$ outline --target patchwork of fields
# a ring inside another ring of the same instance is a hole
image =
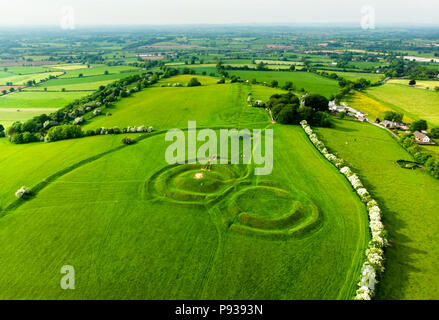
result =
[[[398,300],[439,299],[439,219],[439,147],[433,143],[418,145],[415,140],[424,137],[401,129],[389,130],[367,122],[347,106],[366,113],[370,123],[400,117],[387,111],[404,113],[403,121],[408,124],[424,118],[428,123],[427,135],[435,141],[439,127],[439,64],[432,61],[439,47],[435,26],[398,27],[390,25],[373,31],[349,27],[275,24],[139,26],[84,26],[73,29],[27,27],[8,28],[7,20],[0,37],[0,300],[101,300],[336,300]],[[63,23],[70,24],[77,6],[61,11]],[[241,16],[252,13],[221,7],[222,3],[213,9]],[[188,4],[182,4],[181,15],[190,14]],[[49,13],[48,4],[39,4],[39,11]],[[74,285],[74,290],[66,290],[64,281]],[[75,270],[66,276],[64,271],[69,265]],[[141,19],[141,10],[137,10],[134,19]],[[334,103],[346,108],[330,108]]]
[[[91,65],[90,67],[82,64],[68,64],[66,65],[53,65],[49,67],[10,67],[5,71],[0,72],[0,83],[5,83],[10,81],[16,84],[25,84],[30,80],[36,80],[37,85],[22,88],[21,92],[10,93],[0,96],[0,124],[7,127],[16,121],[25,121],[43,113],[50,113],[50,108],[54,110],[65,106],[77,99],[84,97],[96,90],[101,86],[107,85],[115,81],[131,75],[140,73],[140,69],[129,66],[113,66]],[[47,79],[52,75],[58,78],[56,78],[38,83],[40,80]]]

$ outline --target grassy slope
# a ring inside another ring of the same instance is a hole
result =
[[[408,170],[402,169],[394,162],[400,159],[412,160],[410,155],[403,150],[385,131],[370,125],[349,121],[337,121],[337,126],[333,129],[319,129],[318,133],[323,137],[328,146],[334,150],[360,173],[361,178],[373,195],[379,202],[383,209],[384,222],[392,240],[391,247],[386,250],[386,270],[383,281],[379,285],[378,298],[387,299],[439,299],[439,281],[437,259],[439,252],[439,243],[436,238],[439,231],[439,222],[437,214],[437,203],[439,196],[439,182],[420,170]]]
[[[369,89],[367,92],[371,97],[391,107],[395,110],[404,112],[408,117],[416,120],[419,119],[424,119],[428,121],[430,125],[439,126],[439,92],[434,92],[423,89],[413,88],[404,85],[392,84],[385,84],[385,85]]]
[[[148,89],[121,101],[113,108],[107,110],[114,115],[110,117],[102,116],[87,124],[83,129],[94,129],[100,127],[112,127],[117,125],[121,127],[145,125],[152,125],[157,131],[176,127],[180,128],[187,127],[188,120],[197,120],[198,126],[228,124],[228,125],[263,122],[267,119],[263,110],[243,110],[242,106],[247,101],[247,93],[240,84],[228,85],[211,85],[191,88],[157,87]],[[180,76],[170,80],[166,79],[165,83],[183,82],[188,76]]]
[[[121,73],[106,75],[91,76],[79,78],[66,78],[62,77],[44,83],[35,87],[27,88],[26,91],[42,90],[46,88],[50,91],[61,91],[64,87],[67,91],[72,90],[94,90],[98,89],[102,85],[106,85],[120,79],[138,73],[130,73]]]
[[[45,143],[36,143],[24,145],[13,145],[5,138],[0,139],[0,155],[1,171],[2,191],[0,195],[0,208],[3,209],[15,199],[14,193],[22,186],[32,187],[34,185],[55,172],[89,157],[112,148],[120,144],[122,137],[118,136],[107,136],[103,137],[94,137],[85,139],[69,140],[49,144]]]
[[[31,108],[60,108],[65,106],[74,100],[82,97],[89,94],[88,92],[20,92],[17,92],[0,97],[0,108],[12,108],[16,109]]]
[[[430,81],[426,80],[416,80],[416,85],[412,86],[409,86],[409,79],[403,79],[405,80],[399,79],[393,79],[388,82],[392,84],[397,84],[406,86],[408,88],[413,88],[425,89],[429,88],[429,90],[433,90],[437,87],[439,87],[439,81],[431,80]]]
[[[366,240],[366,217],[364,208],[346,181],[313,147],[299,127],[275,126],[275,167],[273,175],[264,178],[286,185],[302,196],[312,200],[321,208],[324,218],[323,228],[305,238],[279,241],[244,236],[226,229],[216,215],[202,207],[184,207],[166,202],[151,201],[144,182],[155,172],[165,165],[163,156],[167,146],[162,135],[153,136],[137,144],[110,154],[60,177],[14,212],[0,219],[0,254],[4,268],[0,276],[0,298],[156,298],[160,299],[185,298],[259,298],[263,299],[350,298],[354,291]],[[222,124],[240,126],[268,119],[262,112],[246,106],[247,93],[244,86],[238,84],[195,88],[152,88],[138,94],[130,101],[134,109],[143,109],[143,113],[132,113],[131,117],[138,115],[141,122],[151,119],[164,122],[159,127],[187,126],[187,119],[195,119],[207,125]],[[17,185],[34,184],[60,168],[66,157],[73,162],[78,159],[115,145],[121,137],[112,139],[107,136],[54,143],[23,146],[2,160],[0,171],[2,178],[15,171],[17,159],[24,161],[32,154],[33,163],[22,176],[4,191],[3,197],[7,202]],[[60,267],[66,264],[75,265],[77,277],[77,290],[65,291],[59,289]],[[179,104],[191,98],[191,112],[183,112]],[[158,91],[164,96],[156,103],[150,103]],[[126,120],[124,112],[117,116],[116,111],[114,117],[104,118]],[[123,102],[116,107],[122,111],[131,107]],[[163,103],[178,95],[180,100]],[[36,157],[37,151],[47,157]],[[211,104],[212,96],[219,102]],[[4,145],[5,150],[16,146]],[[206,100],[198,97],[206,95]]]
[[[84,77],[89,76],[104,75],[106,70],[107,71],[111,74],[117,74],[124,73],[130,71],[139,71],[140,69],[135,67],[129,66],[116,66],[96,65],[92,65],[92,67],[90,68],[81,69],[65,70],[67,74],[63,77],[66,78],[78,78],[79,74],[83,74]]]
[[[62,72],[45,72],[43,73],[31,74],[17,75],[13,75],[6,77],[1,77],[0,80],[0,84],[5,84],[9,82],[10,82],[14,85],[24,85],[30,80],[34,80],[38,82],[44,79],[48,79],[51,75],[53,76],[57,76],[62,75]]]
[[[382,120],[384,116],[385,111],[393,110],[393,108],[361,92],[355,91],[348,96],[345,100],[347,104],[356,109],[368,114],[367,118],[372,121],[374,121],[378,118]],[[413,119],[409,117],[405,114],[403,121],[410,123]]]
[[[44,113],[48,114],[53,112],[54,108],[27,108],[19,111],[18,113],[16,109],[8,108],[0,108],[0,124],[2,124],[6,129],[16,121],[24,122],[36,116],[40,115]]]
[[[280,86],[284,85],[286,81],[292,81],[298,90],[302,88],[311,93],[319,93],[328,97],[336,93],[339,88],[337,81],[336,81],[322,77],[313,73],[303,72],[287,72],[265,71],[235,71],[229,70],[229,74],[235,74],[239,76],[243,79],[249,80],[255,78],[260,82],[267,82],[268,84],[273,80],[277,80]]]
[[[363,78],[368,80],[372,82],[373,83],[377,82],[383,78],[384,76],[380,74],[372,73],[351,72],[330,71],[326,71],[330,74],[336,73],[337,75],[346,79],[347,80],[354,81]],[[319,70],[321,71],[325,71],[326,70]]]

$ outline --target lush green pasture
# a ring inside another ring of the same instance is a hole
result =
[[[67,71],[72,70],[87,69],[88,67],[86,64],[74,63],[70,64],[60,64],[52,66],[50,67],[53,69]]]
[[[371,121],[375,121],[378,118],[382,120],[384,119],[384,113],[394,109],[390,106],[385,104],[363,93],[355,91],[346,97],[345,98],[346,103],[357,110],[361,111],[367,114],[367,118]],[[410,123],[413,119],[406,115],[405,114],[403,121]]]
[[[43,181],[36,196],[0,216],[0,254],[4,268],[0,276],[0,298],[119,299],[350,299],[354,294],[367,240],[367,217],[365,208],[343,176],[314,148],[300,127],[274,125],[274,172],[267,176],[254,176],[252,166],[217,165],[209,169],[200,165],[169,167],[165,161],[165,151],[169,145],[160,131],[131,146],[119,147],[122,136],[93,137],[47,144],[41,143],[20,146],[10,145],[6,139],[0,139],[0,179],[9,181],[1,191],[2,208],[13,201],[15,191],[22,185],[33,187]],[[150,88],[116,104],[112,117],[97,118],[87,126],[136,125],[146,123],[160,129],[187,127],[187,120],[196,120],[199,125],[214,127],[268,128],[269,121],[265,111],[247,106],[247,94],[250,87],[242,83],[188,88]],[[275,227],[246,226],[239,209],[264,211],[264,219],[274,219],[294,205],[294,201],[299,202],[297,216]],[[76,269],[76,290],[60,290],[60,267],[71,264]],[[267,87],[253,94],[269,95]],[[255,193],[259,202],[256,209],[253,202]],[[61,170],[76,163],[70,170]]]
[[[0,67],[0,71],[4,72],[6,68],[6,73],[8,73],[18,75],[34,74],[48,72],[53,71],[57,71],[55,70],[50,70],[46,67],[42,66],[15,66],[11,67]]]
[[[14,194],[22,185],[32,187],[44,179],[57,172],[87,158],[108,150],[121,144],[122,136],[107,136],[103,137],[94,137],[85,139],[69,140],[53,143],[35,143],[24,145],[16,145],[9,143],[7,138],[0,138],[0,155],[2,186],[2,190],[0,193],[0,209],[4,209],[12,202],[16,199]]]
[[[137,73],[126,72],[128,73],[121,73],[105,75],[92,76],[77,78],[65,78],[63,77],[56,79],[51,80],[40,85],[34,87],[26,88],[26,91],[37,91],[44,90],[46,87],[48,91],[61,91],[63,88],[67,91],[84,90],[88,90],[92,91],[97,90],[100,86],[104,86],[109,84],[115,81]]]
[[[326,299],[349,298],[353,295],[366,239],[365,210],[342,177],[310,145],[300,128],[277,128],[276,160],[283,162],[268,179],[291,189],[297,200],[310,201],[319,206],[323,216],[322,226],[303,237],[280,240],[241,234],[227,227],[223,220],[222,204],[213,207],[179,205],[165,199],[158,202],[146,189],[152,174],[163,168],[166,144],[162,135],[145,140],[133,146],[110,154],[60,177],[40,192],[37,197],[0,219],[0,238],[4,244],[0,249],[2,256],[14,251],[13,257],[4,259],[5,272],[0,275],[0,284],[12,283],[15,285],[2,285],[1,298],[36,298],[171,299],[175,298],[202,299]],[[64,291],[59,288],[59,270],[65,263],[76,267],[76,290]],[[326,182],[324,186],[316,182],[323,177]],[[35,278],[31,270],[37,269],[39,276]],[[292,158],[298,161],[284,165]]]
[[[349,72],[330,71],[320,70],[319,70],[320,71],[324,71],[329,73],[330,74],[336,73],[337,75],[346,79],[347,80],[354,81],[363,78],[372,82],[373,83],[377,82],[384,78],[384,76],[380,74],[372,73]]]
[[[408,86],[396,84],[385,84],[385,85],[368,89],[367,94],[373,98],[397,111],[404,112],[408,117],[416,120],[419,119],[424,119],[428,121],[430,125],[439,126],[439,92],[434,92],[422,89],[408,87]]]
[[[258,82],[266,82],[269,84],[273,80],[278,80],[280,87],[288,81],[292,81],[298,90],[302,88],[311,93],[319,93],[328,97],[337,92],[339,88],[338,82],[333,80],[322,77],[313,73],[303,72],[287,72],[265,71],[227,71],[231,74],[235,74],[245,80],[250,80],[255,78]]]
[[[23,109],[28,108],[59,108],[63,107],[76,99],[80,98],[90,93],[87,92],[26,92],[17,92],[0,97],[0,109],[5,108]]]
[[[91,76],[104,75],[107,70],[109,74],[118,74],[126,72],[138,71],[141,69],[136,67],[128,66],[117,66],[95,65],[91,65],[90,68],[81,68],[67,69],[65,70],[66,74],[63,78],[77,78],[81,73],[84,77]]]
[[[439,231],[439,225],[437,205],[439,196],[439,182],[422,170],[409,170],[400,168],[397,164],[397,160],[413,160],[409,154],[385,131],[371,125],[350,121],[338,121],[334,129],[317,129],[319,133],[329,148],[335,151],[351,165],[359,174],[366,186],[379,203],[383,211],[383,218],[391,240],[390,247],[386,249],[386,269],[383,280],[378,285],[378,298],[385,299],[439,299],[439,280],[437,258],[439,254],[439,243],[436,238]]]
[[[200,83],[204,86],[208,86],[215,85],[217,84],[218,78],[210,77],[211,76],[195,75],[180,75],[170,78],[168,78],[160,80],[155,86],[167,85],[169,84],[171,85],[175,83],[179,83],[185,86],[187,85],[189,81],[193,78],[197,78]]]
[[[251,85],[251,91],[253,99],[256,100],[268,101],[272,95],[277,94],[282,94],[287,92],[285,91],[280,89],[276,89],[260,85]]]
[[[18,110],[11,108],[0,108],[0,123],[6,128],[10,126],[13,122],[18,121],[24,122],[36,116],[40,115],[44,113],[49,114],[55,110],[52,108],[27,108]]]
[[[21,75],[13,74],[5,77],[5,76],[0,77],[0,84],[5,85],[5,84],[10,82],[14,85],[26,85],[26,82],[36,80],[34,81],[39,82],[42,80],[47,79],[51,76],[58,76],[64,74],[61,72],[42,72],[44,73],[26,74]]]
[[[209,125],[261,123],[268,120],[264,110],[258,109],[247,109],[248,86],[240,84],[211,84],[217,80],[208,77],[204,78],[199,77],[200,82],[206,85],[199,87],[160,87],[160,82],[157,87],[144,90],[128,98],[124,99],[106,111],[113,113],[110,117],[102,116],[95,118],[85,126],[85,129],[94,129],[100,127],[152,125],[157,130],[169,129],[175,127],[187,127],[188,120],[198,120],[197,124],[201,126]],[[178,76],[170,79],[164,79],[162,83],[171,83],[179,82],[184,84],[191,76]]]
[[[416,84],[414,86],[410,86],[409,84],[410,80],[408,79],[393,79],[388,81],[388,83],[395,84],[404,85],[408,87],[409,88],[415,88],[424,89],[435,90],[436,87],[439,87],[439,81],[435,81],[431,80],[430,81],[426,80],[416,80]]]

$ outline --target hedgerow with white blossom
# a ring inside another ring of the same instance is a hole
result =
[[[384,272],[384,252],[383,248],[388,245],[387,235],[381,220],[381,210],[376,200],[372,199],[371,195],[362,183],[360,179],[348,166],[344,166],[344,160],[339,158],[335,155],[329,153],[323,142],[321,142],[306,121],[304,120],[300,122],[302,127],[315,147],[320,151],[325,158],[337,167],[350,183],[360,198],[365,204],[368,211],[369,219],[369,226],[372,237],[368,244],[365,255],[366,259],[362,267],[358,287],[355,298],[357,300],[369,300],[374,296],[377,274]]]

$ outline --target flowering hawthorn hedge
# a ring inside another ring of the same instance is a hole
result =
[[[388,245],[387,236],[384,226],[381,220],[381,210],[378,205],[377,201],[372,198],[368,191],[363,185],[359,178],[348,166],[344,166],[344,161],[336,156],[328,152],[323,142],[322,143],[304,119],[300,124],[314,145],[331,163],[335,165],[351,184],[354,189],[362,201],[366,205],[369,216],[369,225],[372,238],[369,242],[366,252],[366,260],[363,264],[355,298],[357,300],[370,300],[374,294],[377,274],[384,272],[384,253],[383,248]]]

